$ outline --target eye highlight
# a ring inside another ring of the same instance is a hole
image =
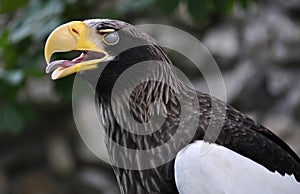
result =
[[[117,44],[119,40],[119,36],[117,32],[110,32],[112,33],[108,33],[104,35],[103,40],[105,44],[109,45],[113,45]]]

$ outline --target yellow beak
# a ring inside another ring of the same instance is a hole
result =
[[[109,55],[102,49],[96,46],[91,38],[93,34],[93,29],[88,28],[84,22],[78,21],[74,21],[60,26],[53,31],[48,38],[45,45],[44,54],[47,65],[49,68],[51,65],[50,61],[53,54],[59,52],[65,52],[77,50],[84,51],[93,51],[104,54],[102,58],[85,61],[72,65],[68,67],[59,67],[54,70],[51,76],[53,80],[61,78],[80,71],[96,68],[98,63],[105,60]]]

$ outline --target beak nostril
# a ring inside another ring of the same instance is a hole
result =
[[[72,32],[76,33],[79,37],[79,33],[76,29],[72,28]]]

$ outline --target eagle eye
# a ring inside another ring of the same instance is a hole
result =
[[[105,44],[109,45],[113,45],[117,44],[119,40],[119,36],[117,32],[110,32],[112,33],[108,33],[104,35],[103,40]]]

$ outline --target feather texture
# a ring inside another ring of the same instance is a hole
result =
[[[135,163],[141,166],[145,158],[138,158],[126,151],[121,152],[116,148],[115,143],[129,150],[145,150],[151,153],[153,149],[170,142],[167,147],[167,151],[159,153],[153,158],[147,158],[148,161],[163,160],[168,154],[174,158],[162,165],[142,170],[134,170],[113,166],[114,171],[122,194],[130,194],[134,193],[141,194],[177,194],[178,192],[175,181],[174,169],[175,155],[188,144],[201,140],[223,146],[256,163],[271,172],[277,172],[283,175],[294,175],[295,179],[300,183],[300,159],[291,149],[288,145],[266,128],[238,111],[211,96],[192,90],[179,79],[174,72],[172,64],[164,52],[151,37],[139,31],[133,26],[123,22],[112,20],[91,20],[85,22],[91,26],[98,26],[99,28],[112,27],[116,29],[127,28],[120,36],[120,42],[117,46],[122,47],[122,39],[140,42],[142,46],[134,47],[118,53],[119,49],[115,46],[111,48],[110,53],[116,52],[117,57],[106,66],[99,78],[96,88],[96,99],[100,108],[99,114],[108,136],[106,143],[112,164],[123,163]],[[142,71],[134,70],[130,72],[133,76],[138,75],[144,77],[145,81],[138,84],[132,91],[125,87],[129,84],[124,82],[124,87],[119,96],[112,96],[113,88],[120,76],[134,65],[146,61],[151,61],[150,67]],[[149,123],[155,115],[161,117],[165,120],[160,127],[150,123],[148,127],[157,129],[152,133],[144,135],[134,133],[122,126],[129,123],[129,127],[134,129],[135,125]],[[214,125],[222,120],[220,133],[215,137],[209,134],[205,135],[210,124]],[[129,103],[130,111],[130,116],[136,122],[130,123],[123,105]],[[116,116],[113,110],[112,103],[118,104],[117,113],[120,120],[116,121]],[[171,141],[177,133],[183,138],[175,142]],[[192,130],[194,121],[198,121],[196,130]],[[199,108],[195,110],[194,101]],[[223,114],[222,107],[227,111]],[[212,112],[212,102],[215,106]],[[129,100],[125,96],[130,96]],[[183,110],[185,114],[182,118]],[[168,83],[172,83],[171,87]]]

